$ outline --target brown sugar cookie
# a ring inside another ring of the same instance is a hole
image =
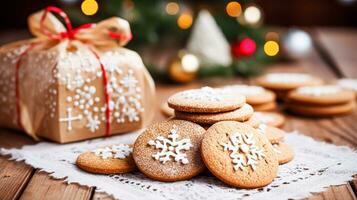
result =
[[[202,159],[211,173],[224,182],[232,186],[242,188],[256,188],[265,186],[272,182],[277,175],[278,167],[278,160],[273,148],[267,138],[261,134],[255,129],[243,123],[231,121],[225,121],[214,124],[207,130],[203,140],[202,141],[201,149]]]
[[[321,86],[309,86],[301,87],[289,93],[288,98],[289,101],[297,102],[306,104],[321,105],[328,105],[345,103],[350,101],[355,100],[355,93],[351,91],[345,90],[340,87],[336,85],[325,85]]]
[[[270,126],[268,126],[264,124],[260,124],[258,128],[257,129],[258,131],[267,137],[270,142],[270,143],[275,144],[279,143],[284,140],[285,135],[285,131],[282,130],[278,128]]]
[[[297,88],[297,87],[315,85],[320,85],[324,82],[321,79],[309,74],[301,73],[288,73],[283,72],[279,73],[269,73],[258,78],[257,78],[255,82],[259,85],[266,88],[276,90],[289,90]]]
[[[160,108],[161,112],[167,117],[173,117],[174,115],[174,109],[170,108],[167,103],[168,102],[166,102],[162,104]]]
[[[290,103],[286,105],[287,109],[292,112],[303,116],[307,116],[326,117],[339,115],[348,114],[354,111],[356,107],[356,103],[354,100],[349,102],[341,104],[338,104],[330,106],[323,106],[307,105],[294,103]]]
[[[214,113],[230,111],[235,110],[239,108],[244,105],[246,100],[245,96],[238,94],[230,93],[222,89],[217,89],[209,87],[202,87],[204,88],[188,90],[181,92],[175,94],[168,98],[168,106],[178,111],[186,112],[209,113]]]
[[[254,110],[257,111],[271,111],[276,109],[277,107],[277,103],[275,101],[271,101],[273,102],[270,102],[262,104],[253,105]]]
[[[201,173],[205,168],[200,156],[200,147],[201,141],[206,130],[199,125],[192,122],[181,120],[176,120],[174,119],[154,124],[149,127],[139,136],[135,142],[133,152],[134,161],[140,171],[150,178],[161,181],[169,182],[189,179]]]
[[[292,148],[286,144],[282,143],[278,143],[280,144],[273,144],[274,151],[276,152],[279,161],[279,165],[281,165],[289,162],[293,160],[294,156],[294,152]]]
[[[274,112],[255,112],[253,115],[259,119],[257,120],[260,120],[262,124],[264,124],[275,127],[279,127],[283,126],[283,125],[285,121],[285,117],[281,114]]]
[[[240,121],[242,122],[247,120],[252,116],[254,112],[252,107],[248,104],[245,104],[240,108],[233,111],[224,112],[218,113],[189,113],[185,112],[175,111],[175,116],[176,118],[190,121],[202,124],[213,124],[222,121]]]
[[[76,165],[83,170],[88,172],[101,174],[105,174],[124,173],[134,171],[136,168],[132,155],[132,149],[131,145],[121,144],[116,145],[108,146],[107,147],[96,149],[92,151],[85,152],[79,155],[76,161]]]
[[[230,86],[226,86],[222,89],[228,90],[229,92],[238,93],[243,95],[246,96],[246,102],[251,105],[261,104],[268,103],[274,101],[275,101],[276,96],[275,95],[272,91],[267,90],[264,88],[259,86],[241,85],[228,85]]]

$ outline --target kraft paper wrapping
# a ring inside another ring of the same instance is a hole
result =
[[[155,86],[140,57],[136,52],[120,47],[126,44],[128,40],[115,40],[109,37],[107,33],[109,29],[125,35],[131,35],[129,25],[125,20],[118,18],[112,18],[103,21],[92,28],[82,30],[77,33],[75,39],[52,40],[43,33],[39,25],[43,10],[29,17],[30,32],[37,38],[8,44],[0,48],[0,126],[16,129],[21,129],[17,121],[15,74],[17,60],[22,52],[26,51],[29,45],[34,42],[38,44],[21,58],[19,71],[20,115],[23,130],[35,139],[46,138],[61,143],[77,141],[91,138],[102,137],[106,135],[106,108],[103,75],[100,65],[102,62],[107,74],[108,82],[111,134],[119,134],[138,129],[151,121],[153,116],[153,104],[155,96]],[[67,30],[55,17],[49,13],[44,21],[45,26],[54,34]],[[100,56],[100,61],[95,57],[94,51]]]

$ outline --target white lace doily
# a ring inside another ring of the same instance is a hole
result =
[[[263,188],[250,190],[236,189],[228,186],[207,173],[186,181],[170,183],[165,183],[151,180],[147,178],[139,172],[116,175],[96,175],[87,173],[78,169],[75,164],[76,158],[81,152],[111,144],[124,143],[130,143],[134,141],[139,132],[135,132],[130,134],[101,139],[90,140],[82,142],[63,145],[46,142],[25,146],[21,149],[1,149],[0,154],[5,155],[10,154],[12,159],[19,161],[23,160],[28,164],[34,167],[50,173],[51,177],[60,178],[69,183],[76,183],[87,186],[94,186],[100,190],[121,199],[151,199],[155,200],[164,199],[238,199],[242,198],[253,199],[276,199],[303,198],[309,196],[311,192],[316,192],[323,191],[327,186],[343,184],[347,181],[351,180],[353,175],[357,173],[357,153],[353,150],[347,147],[340,147],[330,144],[315,141],[311,138],[297,133],[288,133],[284,142],[292,146],[295,152],[295,159],[291,162],[279,167],[279,175],[271,184]]]

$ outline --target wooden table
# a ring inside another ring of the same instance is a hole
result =
[[[343,77],[357,78],[357,30],[325,28],[308,29],[313,36],[314,48],[309,56],[296,62],[280,63],[275,64],[267,69],[267,71],[283,71],[306,72],[311,73],[331,81]],[[21,162],[10,161],[5,157],[0,157],[0,199],[91,199],[111,199],[111,197],[105,194],[97,192],[95,188],[91,188],[80,186],[76,184],[67,184],[59,180],[52,179],[48,175]],[[288,119],[284,129],[289,130],[297,129],[297,130],[316,139],[339,145],[347,145],[356,149],[357,143],[357,112],[347,116],[319,119],[303,118],[290,115],[286,115]],[[159,111],[160,104],[165,101],[170,94],[180,90],[205,85],[209,85],[213,86],[231,83],[248,82],[251,80],[240,78],[229,80],[214,79],[204,80],[187,85],[157,85],[158,99],[156,106]],[[328,187],[324,192],[314,194],[308,199],[356,199],[357,191],[357,178],[340,186]],[[15,147],[20,147],[26,144],[32,144],[36,143],[23,133],[0,129],[0,147],[8,148]],[[9,33],[0,33],[0,44],[20,38],[23,34],[11,32]],[[165,119],[158,110],[155,121]]]

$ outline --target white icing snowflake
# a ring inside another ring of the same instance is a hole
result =
[[[337,93],[341,91],[341,88],[337,86],[333,85],[327,85],[323,86],[309,86],[301,87],[297,89],[297,93],[306,95],[317,96],[321,96],[332,95]]]
[[[303,83],[312,80],[312,76],[308,75],[309,74],[297,73],[271,73],[266,75],[266,80],[270,82],[277,83]]]
[[[253,134],[244,134],[234,133],[228,138],[231,140],[227,143],[222,143],[221,146],[224,146],[223,150],[226,151],[231,151],[230,156],[232,160],[234,171],[240,170],[244,170],[246,166],[247,167],[251,167],[253,171],[255,171],[258,161],[265,157],[264,150],[259,148],[255,145],[255,142]]]
[[[187,138],[179,140],[177,140],[179,136],[177,133],[177,131],[174,126],[167,138],[162,137],[164,136],[159,136],[154,140],[149,140],[148,144],[155,147],[155,149],[159,149],[161,150],[157,153],[152,155],[155,160],[161,161],[164,165],[167,161],[171,161],[173,157],[175,162],[180,162],[183,164],[187,164],[190,162],[188,161],[186,153],[182,152],[189,150],[189,149],[194,146],[191,144],[191,140]]]
[[[91,117],[93,116],[89,115],[87,117],[88,122],[86,126],[91,132],[94,132],[99,129],[100,121],[98,118],[98,116]]]
[[[132,147],[131,147],[128,145],[122,144],[118,144],[120,145],[113,145],[109,147],[101,148],[97,149],[92,151],[95,155],[101,157],[102,159],[115,158],[120,159],[124,159],[129,156],[132,152]]]
[[[123,77],[122,82],[121,80],[121,84],[125,87],[128,88],[129,92],[132,92],[134,88],[135,90],[136,85],[138,82],[134,76],[132,75],[134,74],[133,70],[129,70],[127,75]]]

